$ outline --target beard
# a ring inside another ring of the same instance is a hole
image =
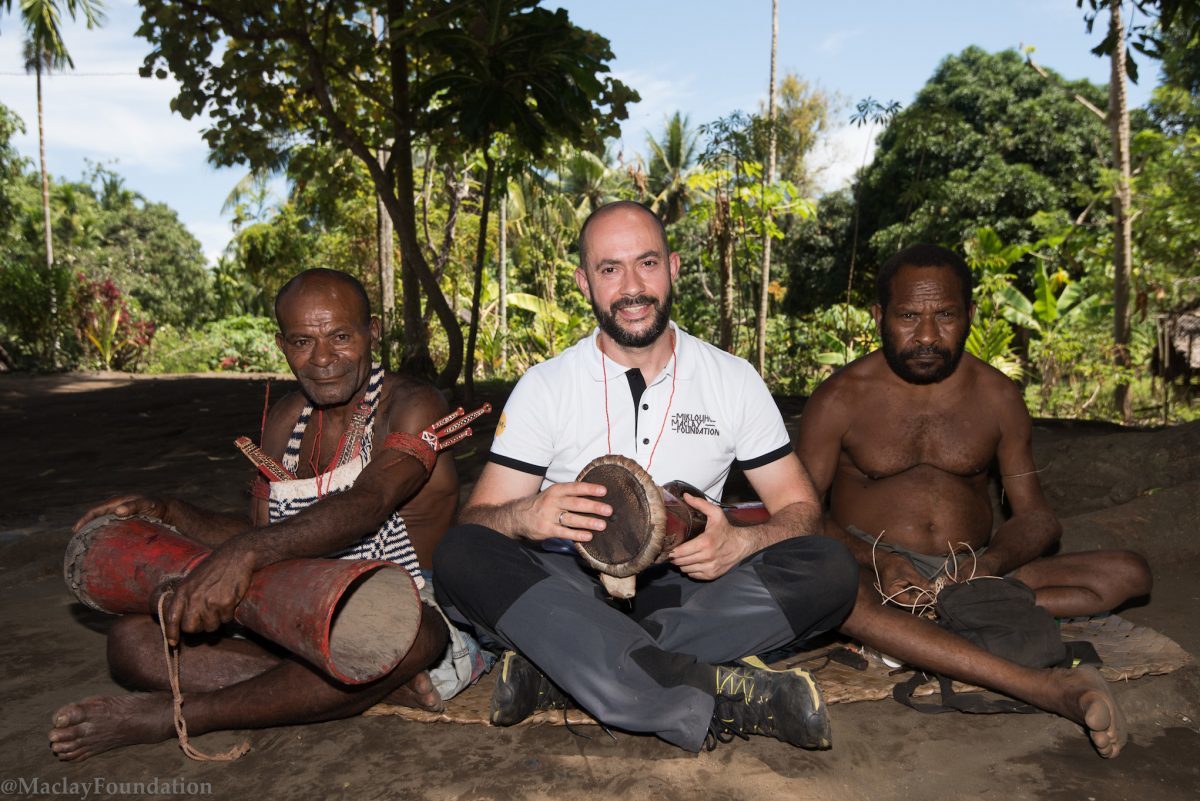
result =
[[[592,308],[601,330],[620,346],[628,348],[641,348],[650,345],[660,337],[668,326],[673,300],[673,284],[668,290],[665,300],[660,303],[657,299],[647,295],[619,299],[611,304],[607,311],[600,308],[593,299]],[[649,327],[641,332],[633,332],[622,327],[616,316],[621,309],[637,305],[650,305],[654,310],[654,316]]]
[[[927,385],[941,382],[954,373],[963,355],[965,348],[966,335],[963,336],[953,349],[931,346],[927,347],[915,346],[898,352],[894,339],[883,333],[883,351],[887,364],[894,373],[907,383],[918,385]],[[931,356],[940,358],[940,362],[924,369],[914,367],[909,360]]]

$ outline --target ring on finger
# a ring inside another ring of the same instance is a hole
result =
[[[566,513],[566,510],[561,510],[558,519],[558,525],[561,527],[566,527],[563,521],[563,517]]]

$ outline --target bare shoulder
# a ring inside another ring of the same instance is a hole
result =
[[[1016,406],[1024,412],[1025,406],[1021,390],[1017,383],[997,369],[967,352],[963,356],[961,366],[971,371],[976,390],[982,400],[989,402],[997,412],[1012,411]]]
[[[1015,436],[1021,440],[1030,434],[1032,423],[1021,389],[1017,383],[1000,371],[970,354],[964,354],[962,365],[971,371],[973,382],[972,395],[974,404],[979,408],[990,409],[990,418],[998,423],[1002,437]]]
[[[446,414],[448,407],[446,399],[434,385],[427,381],[403,374],[387,373],[385,377],[381,398],[381,409],[384,413],[382,417],[390,422],[389,430],[400,430],[419,431]]]
[[[887,369],[882,352],[876,351],[862,357],[839,369],[827,378],[814,392],[808,404],[816,410],[822,410],[826,407],[849,409],[857,405],[858,401],[877,390],[877,385],[883,376],[881,371]]]
[[[281,456],[287,441],[290,437],[293,428],[307,402],[307,397],[299,390],[288,393],[270,406],[267,417],[261,446],[266,453],[276,458]]]

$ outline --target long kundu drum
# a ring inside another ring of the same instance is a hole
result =
[[[374,560],[296,559],[273,564],[254,573],[249,589],[235,610],[236,622],[298,655],[343,684],[360,684],[375,680],[392,671],[411,648],[420,627],[422,608],[417,588],[406,570],[395,563]],[[115,614],[154,614],[159,594],[202,562],[212,551],[180,535],[177,530],[153,518],[104,516],[92,521],[73,536],[66,549],[63,577],[76,599],[95,610]]]
[[[614,509],[603,531],[594,533],[591,541],[574,543],[576,550],[585,561],[600,573],[600,579],[606,590],[615,598],[628,599],[635,595],[637,574],[654,564],[664,562],[673,548],[703,532],[708,519],[684,501],[683,494],[706,497],[702,491],[684,482],[673,481],[659,487],[639,464],[630,458],[618,455],[605,455],[592,460],[578,475],[576,481],[603,485],[608,490],[603,500]],[[723,510],[731,524],[739,526],[755,525],[767,521],[769,514],[763,504],[724,505]]]

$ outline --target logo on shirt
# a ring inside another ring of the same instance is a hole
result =
[[[670,427],[672,431],[681,434],[711,436],[719,436],[720,432],[715,420],[710,415],[681,412],[675,412],[670,419]]]
[[[506,427],[506,413],[502,411],[497,424],[494,437],[498,437],[502,435]]]

